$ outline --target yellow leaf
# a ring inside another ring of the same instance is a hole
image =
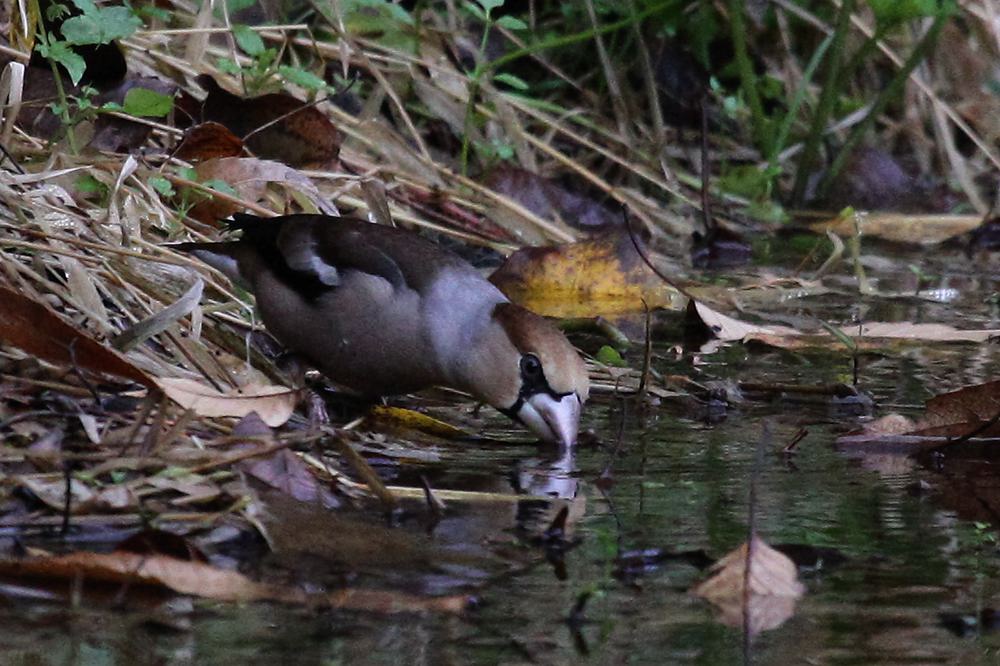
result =
[[[368,417],[377,424],[393,428],[412,430],[448,439],[456,439],[468,436],[468,433],[457,427],[429,416],[409,409],[387,406],[374,406],[369,411]]]
[[[681,309],[686,301],[685,297],[655,274],[638,253],[629,235],[624,230],[578,242],[548,247],[525,248],[511,255],[490,279],[511,301],[545,316],[560,317],[587,317],[643,312],[643,301],[650,309],[661,308]]]

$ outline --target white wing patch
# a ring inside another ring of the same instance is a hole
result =
[[[337,268],[325,262],[317,253],[315,238],[308,228],[301,230],[288,227],[278,235],[277,244],[288,266],[293,270],[314,276],[321,283],[326,286],[335,287],[341,285],[341,277]],[[289,229],[295,229],[290,233],[285,233]]]

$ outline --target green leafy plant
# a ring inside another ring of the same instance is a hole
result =
[[[173,109],[174,101],[172,96],[144,88],[134,87],[127,91],[122,104],[111,102],[105,104],[98,109],[103,112],[115,111],[138,117],[152,117],[157,118],[166,116]]]
[[[500,72],[495,74],[486,59],[486,48],[491,30],[496,26],[513,31],[527,30],[528,26],[520,19],[507,15],[495,18],[492,13],[504,4],[504,0],[476,0],[472,2],[467,0],[462,5],[464,9],[483,24],[483,32],[479,47],[476,66],[469,76],[469,94],[466,109],[461,158],[462,172],[467,172],[470,145],[475,145],[479,150],[482,157],[508,159],[513,156],[513,149],[505,144],[491,143],[471,142],[470,137],[475,118],[474,110],[479,91],[486,77],[492,74],[492,79],[523,92],[529,90],[529,84],[512,74]]]
[[[280,64],[278,59],[279,53],[277,49],[267,46],[257,31],[246,25],[237,24],[232,27],[233,37],[239,49],[252,59],[248,66],[242,67],[230,59],[220,59],[217,64],[220,70],[239,77],[243,80],[248,93],[256,94],[267,88],[276,75],[289,82],[315,92],[331,92],[331,87],[320,77],[302,68]]]
[[[130,6],[97,7],[92,0],[72,0],[73,4],[79,10],[79,14],[65,19],[59,28],[63,38],[59,39],[43,30],[38,36],[37,49],[40,54],[51,62],[64,67],[74,85],[78,85],[85,71],[86,63],[73,47],[77,46],[109,44],[117,40],[129,37],[143,24]],[[69,11],[65,6],[55,3],[48,7],[48,18],[53,21]]]
[[[751,54],[755,52],[749,40],[746,3],[739,0],[727,0],[727,12],[733,55],[729,68],[738,76],[738,89],[726,92],[716,88],[729,115],[748,125],[753,142],[769,165],[768,185],[756,193],[754,200],[770,195],[777,178],[781,176],[779,156],[792,140],[804,142],[795,171],[792,200],[800,203],[805,196],[810,176],[815,173],[831,119],[848,107],[862,107],[851,97],[850,88],[860,69],[870,63],[883,39],[915,20],[930,19],[928,28],[912,47],[906,61],[892,73],[890,80],[867,106],[862,121],[853,126],[817,186],[817,194],[824,194],[846,163],[853,150],[870,130],[876,119],[898,98],[909,75],[926,57],[933,47],[945,22],[956,11],[954,0],[871,0],[868,4],[876,21],[874,33],[855,47],[851,48],[852,20],[861,4],[854,0],[844,0],[832,18],[832,31],[815,46],[802,73],[801,84],[794,90],[782,90],[775,80],[757,73]],[[700,3],[700,10],[690,15],[689,22],[710,28],[716,22],[701,14],[710,3]],[[696,54],[707,64],[703,43],[696,41]],[[801,3],[810,11],[822,12],[825,8],[806,3]],[[819,96],[813,98],[809,91],[815,83],[819,83]],[[688,26],[688,32],[700,33],[696,26]]]
[[[854,149],[889,105],[901,95],[905,83],[913,71],[933,49],[946,22],[957,11],[954,0],[873,0],[869,2],[876,19],[876,31],[851,54],[844,47],[847,34],[851,29],[850,19],[856,5],[855,0],[844,0],[838,13],[821,91],[797,169],[792,198],[796,201],[801,201],[816,163],[826,128],[839,100],[843,98],[849,82],[887,34],[914,19],[929,18],[932,22],[922,37],[912,48],[908,57],[870,105],[862,121],[854,126],[818,185],[818,194],[824,194],[843,168]]]
[[[110,44],[117,40],[129,37],[143,24],[129,5],[99,7],[91,0],[71,0],[79,13],[63,20],[60,27],[61,39],[43,28],[37,37],[35,50],[51,64],[59,100],[51,105],[52,110],[62,122],[72,150],[76,152],[75,138],[72,129],[82,121],[92,118],[98,112],[91,101],[97,91],[88,86],[81,87],[79,95],[69,95],[64,86],[58,67],[63,67],[74,86],[79,85],[85,73],[87,63],[74,47]],[[54,2],[47,9],[49,20],[56,20],[70,12],[69,7]]]

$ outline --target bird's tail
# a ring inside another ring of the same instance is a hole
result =
[[[241,248],[239,241],[226,241],[222,242],[188,242],[165,244],[164,247],[180,252],[193,255],[205,263],[220,271],[235,282],[245,284],[245,279],[240,270],[239,263],[239,255]]]

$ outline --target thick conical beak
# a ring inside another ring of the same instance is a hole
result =
[[[571,447],[576,443],[581,406],[580,400],[576,394],[569,394],[557,399],[546,393],[537,393],[526,400],[516,415],[530,430],[543,440]]]

